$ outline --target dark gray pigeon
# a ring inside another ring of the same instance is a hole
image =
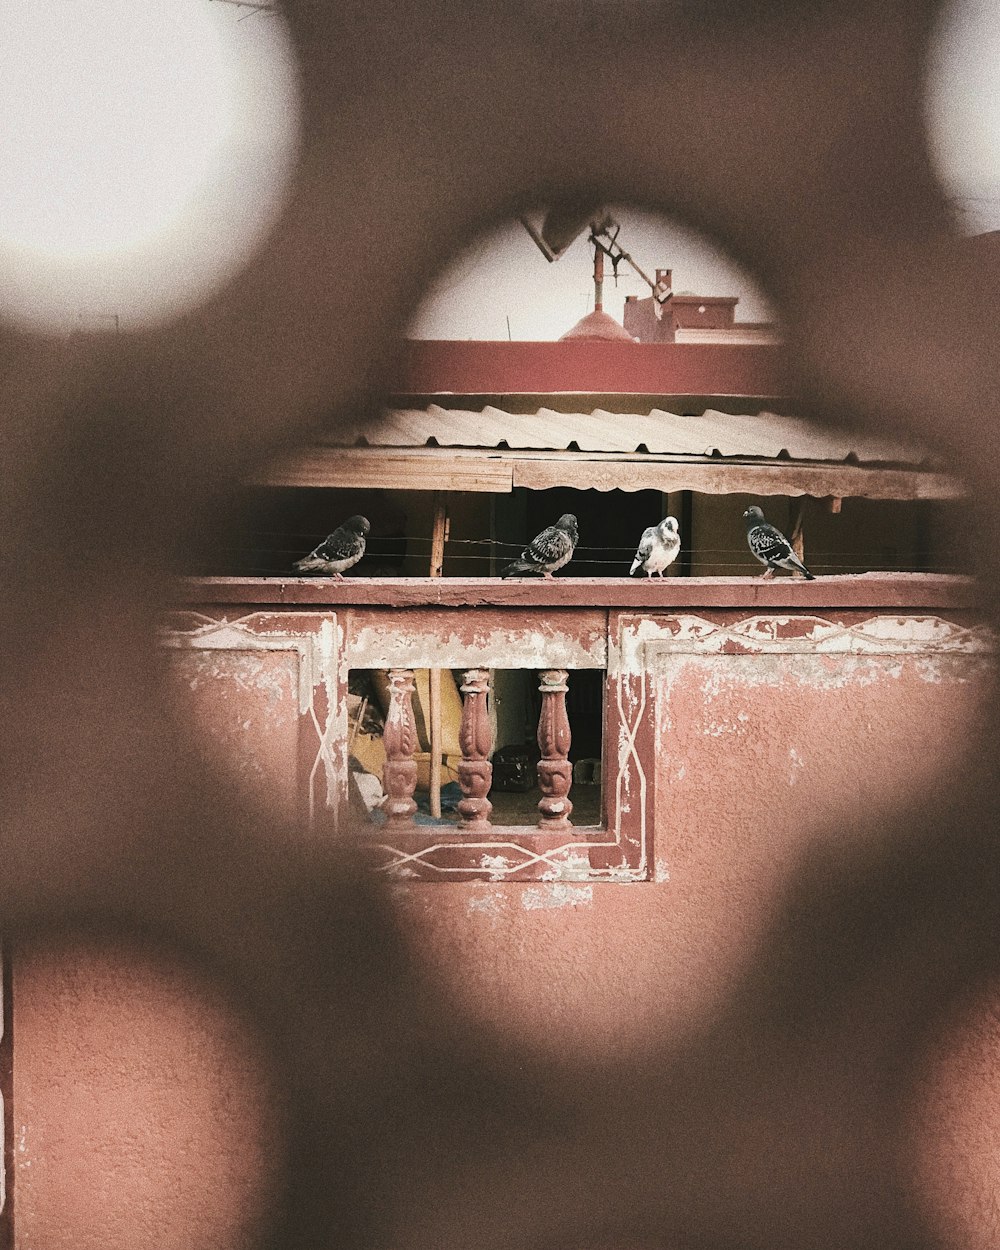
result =
[[[335,579],[341,579],[343,572],[358,563],[365,554],[366,546],[366,536],[370,529],[370,523],[364,516],[356,515],[349,518],[308,555],[294,563],[295,568],[299,573],[332,575]]]
[[[520,557],[509,564],[501,574],[502,578],[539,574],[547,578],[570,561],[579,538],[576,517],[572,514],[563,514],[556,523],[540,532],[523,551]]]
[[[633,575],[641,568],[650,578],[654,573],[662,577],[664,571],[676,558],[680,550],[680,539],[677,519],[668,515],[658,525],[646,528],[643,532],[629,574]]]
[[[777,528],[766,521],[760,508],[752,505],[743,514],[749,548],[754,557],[766,566],[763,577],[770,579],[778,568],[800,572],[806,579],[814,580],[814,576],[795,554],[788,540]]]

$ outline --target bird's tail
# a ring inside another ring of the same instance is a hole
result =
[[[790,562],[794,567],[803,574],[806,580],[815,580],[815,575],[813,575],[799,558],[793,554],[790,558]]]
[[[323,562],[318,558],[311,556],[307,556],[293,563],[295,570],[301,573],[319,572],[323,571]]]
[[[537,570],[534,566],[522,561],[517,560],[512,562],[501,572],[501,579],[518,576],[537,574]]]
[[[642,557],[637,553],[632,563],[629,573],[630,576],[634,575],[640,567],[642,563]]]

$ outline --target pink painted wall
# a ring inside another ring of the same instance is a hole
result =
[[[753,961],[798,859],[812,847],[856,836],[854,816],[945,775],[975,736],[988,687],[987,670],[976,660],[901,661],[898,657],[720,657],[686,661],[680,675],[661,678],[654,882],[620,886],[611,883],[453,884],[434,882],[396,886],[392,894],[416,945],[459,1000],[472,1012],[517,1040],[564,1055],[568,1049],[611,1050],[689,1027],[714,1008],[743,967]]]
[[[650,882],[404,883],[389,887],[403,930],[463,1010],[516,1044],[587,1059],[686,1031],[713,1009],[757,950],[798,859],[823,843],[858,837],[856,814],[933,783],[957,764],[964,744],[974,741],[992,683],[987,661],[973,655],[726,655],[663,657],[653,662],[658,750],[647,766],[656,791],[655,871]],[[180,969],[152,958],[131,969],[115,953],[92,947],[74,954],[18,952],[15,973],[16,1232],[19,1250],[241,1247],[270,1191],[268,1074],[243,1028],[204,987],[192,986]],[[914,1110],[914,1178],[950,1249],[983,1250],[995,1246],[996,1157],[1000,1139],[1000,1016],[988,1002],[978,1005],[927,1061],[924,1099]],[[260,759],[269,714],[281,724],[296,685],[279,665],[280,682],[237,683],[249,759]],[[190,661],[178,665],[193,714],[204,718],[208,750],[235,741],[228,716],[204,711]],[[296,768],[293,739],[277,735],[287,769]]]
[[[298,656],[291,651],[176,651],[169,655],[176,705],[174,711],[180,722],[194,723],[199,728],[202,755],[212,764],[223,766],[242,795],[251,801],[266,802],[286,819],[294,819],[298,807],[296,762],[299,736],[298,685]],[[225,699],[219,698],[219,690],[225,690]]]
[[[271,1168],[274,1115],[269,1070],[244,1026],[214,991],[172,960],[152,955],[127,957],[110,946],[93,943],[73,950],[53,948],[14,952],[15,1072],[15,1237],[18,1250],[234,1250],[254,1245],[254,1230],[276,1184]]]

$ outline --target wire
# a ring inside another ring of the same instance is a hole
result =
[[[745,547],[710,548],[704,547],[681,547],[678,554],[694,557],[698,563],[714,563],[705,557],[724,556],[738,557],[734,562],[743,563],[752,558]],[[806,553],[806,559],[812,563],[867,564],[863,552],[815,548]],[[594,562],[593,556],[606,552],[610,560],[617,556],[624,560],[635,554],[635,546],[577,545],[573,563]],[[299,558],[308,553],[301,547],[273,547],[265,543],[259,544],[247,543],[236,545],[224,545],[215,549],[221,552],[258,552],[265,548],[270,554]],[[453,546],[485,547],[493,552],[508,551],[518,554],[526,548],[524,544],[482,540],[450,540],[446,545],[446,555]],[[381,556],[411,554],[409,540],[377,540],[368,542],[368,554]],[[490,559],[493,556],[451,551],[451,560]],[[895,563],[906,561],[918,562],[918,552],[905,550],[897,556]],[[961,556],[955,549],[939,552],[939,559],[961,561]],[[497,558],[506,558],[502,553]]]
[[[577,546],[572,562],[612,562],[616,553],[630,556],[635,552],[633,547]],[[834,549],[817,549],[806,554],[806,558],[814,562],[863,564],[871,562],[864,559],[864,551],[842,551]],[[742,563],[753,559],[745,548],[680,548],[680,554],[695,556],[699,563],[715,563],[705,557],[726,556],[740,557],[737,561],[726,561]],[[265,550],[274,556],[285,555],[301,558],[302,548],[273,547],[251,544],[223,544],[213,549],[219,553],[259,553]],[[491,560],[493,556],[462,552],[452,553],[451,558],[457,560]],[[894,562],[908,561],[917,562],[919,557],[915,550],[905,550],[898,553]],[[960,561],[960,554],[955,548],[939,552],[939,559]],[[385,555],[402,554],[399,547],[373,552],[370,545],[367,554]],[[594,557],[606,552],[611,559],[597,561]],[[512,547],[519,552],[524,549],[521,543]],[[495,547],[499,545],[484,543],[478,545]]]
[[[872,572],[927,573],[964,573],[968,570],[958,561],[949,563],[942,561],[924,564],[916,561],[891,563],[859,560],[819,561],[809,558],[808,563],[810,570],[831,573]],[[292,576],[297,575],[289,563],[275,562],[265,566],[258,563],[245,564],[239,559],[231,560],[224,557],[240,553],[219,552],[219,560],[228,565],[237,564],[243,574],[251,573],[274,576]],[[698,559],[694,566],[699,569],[728,570],[737,573],[759,573],[759,566],[746,560],[734,561]],[[565,567],[570,577],[572,568],[582,566],[606,568],[610,565],[626,565],[626,561],[575,558]],[[453,558],[452,565],[473,563],[480,564],[493,564],[490,556],[462,556]],[[358,566],[362,574],[364,566]]]
[[[241,535],[242,541],[221,544],[206,554],[199,567],[216,563],[239,568],[241,575],[294,576],[293,563],[315,548],[326,535],[282,530],[250,530]],[[867,559],[865,551],[811,548],[805,557],[811,570],[825,574],[863,572],[936,573],[967,573],[967,562],[956,547],[938,551],[933,562],[914,550],[902,550],[889,557],[884,550],[872,551]],[[445,545],[445,559],[450,569],[507,563],[522,553],[528,543],[487,537],[449,538]],[[684,546],[679,551],[698,573],[709,575],[748,574],[759,569],[745,545],[716,548]],[[429,554],[435,540],[421,535],[368,535],[366,561],[359,570],[361,574],[381,561],[393,566]],[[572,569],[625,566],[635,553],[635,546],[591,545],[578,545],[566,574],[572,576]],[[284,543],[301,539],[301,544],[290,548]],[[606,572],[607,576],[626,576],[623,572]],[[281,540],[282,546],[271,546],[272,539]]]

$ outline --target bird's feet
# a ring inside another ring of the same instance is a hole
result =
[[[772,579],[775,575],[775,571],[772,567],[767,567],[762,575],[762,579]]]

